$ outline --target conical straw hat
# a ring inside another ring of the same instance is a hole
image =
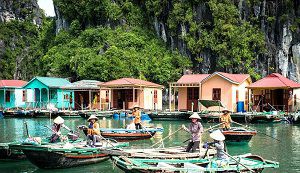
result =
[[[220,141],[224,141],[225,139],[225,137],[220,130],[217,130],[213,131],[211,134],[210,132],[210,137],[215,140]]]
[[[199,115],[197,115],[199,114],[195,112],[188,118],[193,119],[201,119]]]
[[[223,113],[227,112],[231,112],[226,108],[225,107],[222,111]]]
[[[87,121],[89,122],[91,119],[96,119],[94,120],[98,121],[98,119],[94,114],[90,116]]]
[[[55,118],[53,122],[56,124],[63,124],[64,123],[64,119],[59,116],[56,118]]]

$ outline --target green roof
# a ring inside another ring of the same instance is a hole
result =
[[[39,81],[50,88],[59,88],[63,86],[69,85],[70,83],[69,81],[63,78],[49,77],[36,77],[34,78],[25,85],[24,87],[36,79],[37,80]]]

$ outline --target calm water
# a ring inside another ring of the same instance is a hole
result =
[[[280,123],[276,124],[261,124],[249,125],[253,128],[281,140],[281,142],[279,142],[263,135],[256,135],[248,144],[237,146],[227,145],[230,155],[250,153],[260,155],[264,158],[281,162],[280,163],[280,169],[270,169],[263,171],[269,173],[291,173],[300,172],[300,127],[295,125],[291,125]],[[45,136],[45,134],[49,136],[51,132],[43,126],[46,125],[50,126],[50,120],[45,118],[31,119],[17,119],[13,118],[3,119],[0,119],[0,142],[9,142],[26,138],[26,133],[24,125],[24,121],[28,123],[29,132],[31,136]],[[0,162],[0,172],[20,173],[45,172],[49,172],[54,173],[58,172],[71,173],[80,173],[84,172],[93,173],[106,173],[110,172],[117,173],[122,172],[117,168],[113,167],[111,161],[85,166],[60,170],[43,170],[39,169],[27,161],[11,162]],[[172,121],[153,121],[149,124],[164,128],[165,130],[163,134],[156,134],[151,140],[138,141],[130,143],[131,147],[142,148],[146,148],[158,141],[163,137],[167,136],[178,129],[183,123],[188,124],[189,122],[180,121],[176,122]],[[183,131],[179,131],[164,142],[164,146],[186,145],[182,142],[189,138],[189,134]],[[116,128],[125,127],[127,120],[119,120],[108,119],[99,121],[102,128]],[[66,119],[65,124],[71,128],[75,129],[78,125],[87,124],[85,120],[80,118],[73,118],[71,119]],[[203,140],[205,141],[209,140],[208,134],[204,134]],[[215,124],[203,124],[206,128]]]

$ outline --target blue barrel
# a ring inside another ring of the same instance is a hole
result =
[[[238,101],[237,104],[237,112],[245,112],[244,107],[244,101]]]

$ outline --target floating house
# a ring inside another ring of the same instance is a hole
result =
[[[70,84],[71,83],[67,80],[63,78],[47,77],[36,77],[31,80],[24,86],[23,85],[23,89],[26,89],[26,92],[31,92],[28,96],[26,101],[27,107],[38,108],[43,108],[54,107],[60,109],[73,109],[74,107],[74,93],[71,89],[66,91],[60,88],[62,87]]]
[[[103,90],[108,90],[108,98],[109,108],[124,109],[131,109],[135,105],[139,105],[141,108],[149,110],[162,110],[162,92],[163,86],[158,84],[143,80],[131,78],[122,78],[120,79],[114,80],[107,82],[99,84],[100,92]]]
[[[65,91],[69,90],[70,91],[74,91],[74,106],[75,110],[96,109],[100,109],[100,98],[101,100],[101,107],[105,110],[109,109],[108,108],[108,97],[109,95],[108,90],[101,90],[101,94],[99,91],[100,91],[100,87],[97,85],[102,83],[102,82],[95,80],[81,80],[62,87],[61,88]]]
[[[251,95],[253,107],[253,111],[261,111],[280,110],[289,112],[296,111],[300,109],[300,99],[299,101],[300,93],[300,84],[293,81],[277,73],[273,73],[251,84],[247,88],[251,90],[252,95]]]
[[[21,80],[0,80],[0,109],[10,108],[21,107],[25,107],[26,94],[25,90],[22,89],[22,86],[26,84],[28,82]]]
[[[177,109],[179,110],[196,111],[205,110],[206,108],[200,105],[199,100],[220,100],[224,106],[228,109],[233,112],[237,111],[237,107],[238,103],[242,103],[243,111],[248,109],[248,105],[249,93],[245,87],[249,86],[252,82],[250,75],[246,74],[232,74],[220,72],[216,72],[212,74],[188,74],[184,75],[176,82],[170,83],[169,88],[170,105],[169,109],[171,110],[176,109],[175,95],[178,93],[178,102]],[[208,110],[217,111],[220,109],[217,107],[213,107]]]

